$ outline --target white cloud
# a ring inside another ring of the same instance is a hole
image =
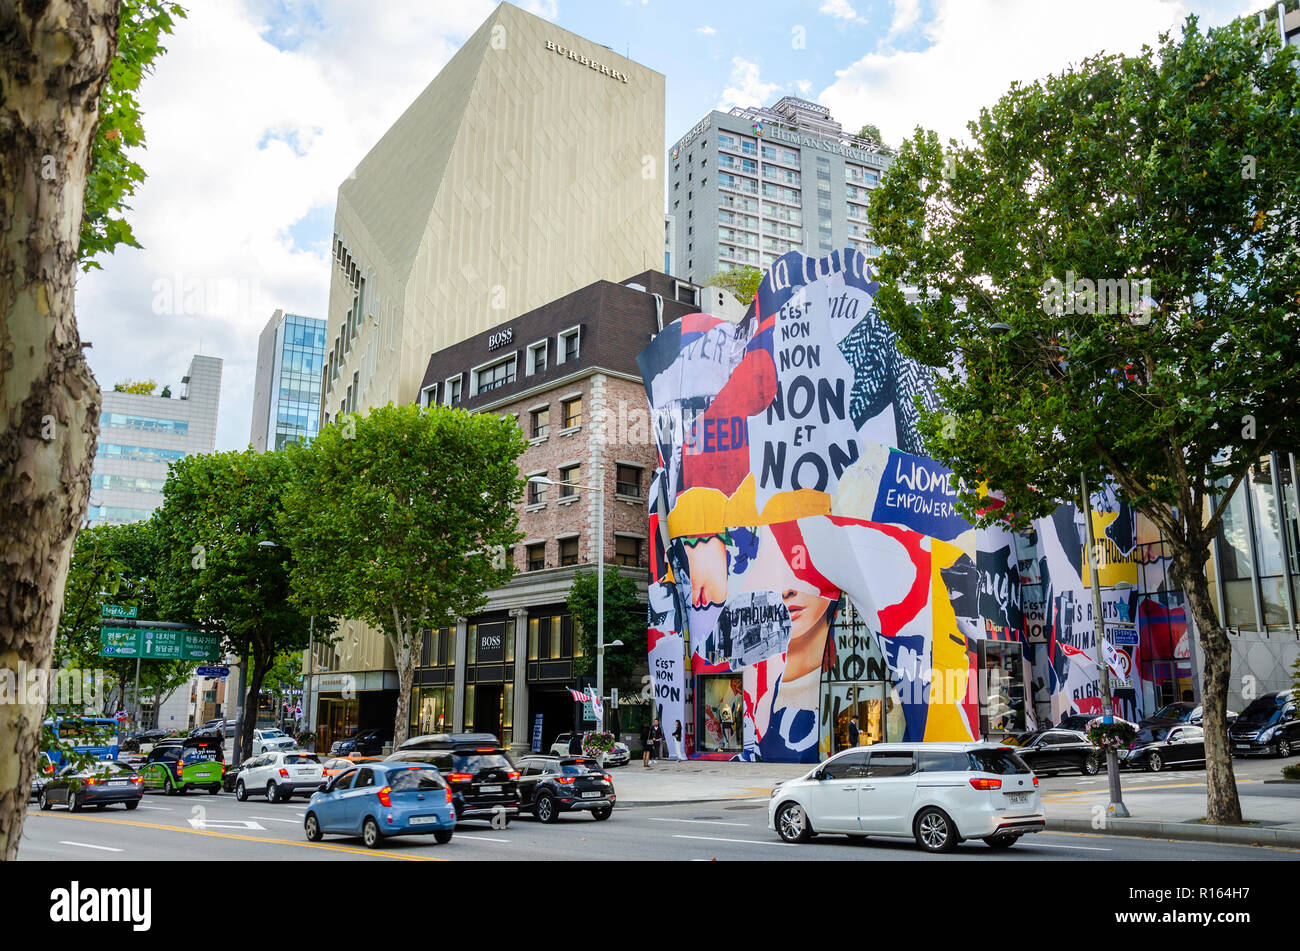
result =
[[[811,93],[813,85],[811,81],[806,79],[802,80],[797,80],[794,84],[801,95],[806,97]]]
[[[849,21],[861,19],[847,0],[825,0],[818,9],[822,13],[843,20]]]
[[[77,310],[82,337],[95,345],[87,354],[102,388],[124,378],[154,378],[179,392],[179,381],[195,351],[225,360],[217,448],[242,448],[248,441],[257,335],[276,307],[321,318],[326,314],[329,280],[328,248],[296,246],[289,230],[310,214],[318,236],[328,242],[337,186],[494,6],[490,0],[454,4],[396,3],[357,5],[341,0],[321,0],[310,17],[291,4],[287,21],[282,6],[250,0],[194,0],[141,94],[148,148],[138,157],[149,175],[127,214],[145,250],[123,248],[78,282]]]
[[[733,106],[744,106],[767,105],[771,96],[781,89],[781,84],[762,82],[758,64],[737,56],[732,58],[732,69],[729,81],[730,85],[724,89],[717,108],[724,110]]]
[[[897,37],[912,27],[920,17],[920,0],[894,0],[894,8],[888,35],[887,41]]]
[[[846,128],[857,128],[863,121],[878,124],[886,141],[897,146],[918,124],[937,131],[941,137],[966,138],[965,123],[977,117],[980,107],[992,105],[1014,81],[1026,82],[1047,76],[1100,51],[1133,53],[1184,18],[1187,11],[1181,0],[1090,0],[1086,4],[1044,3],[1039,0],[936,0],[934,17],[922,25],[932,45],[921,51],[870,53],[836,74],[837,79],[817,97]],[[894,9],[894,25],[904,23],[911,12],[908,0],[899,0]]]
[[[716,29],[708,25],[697,28],[695,32],[708,36],[716,35]]]

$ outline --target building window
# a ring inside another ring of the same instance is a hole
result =
[[[457,407],[461,401],[461,378],[459,375],[445,381],[444,393],[446,406]]]
[[[421,406],[428,407],[433,405],[436,401],[436,395],[437,385],[433,384],[425,388],[421,391]]]
[[[545,503],[545,485],[530,481],[527,490],[527,501],[529,505],[535,505]],[[545,475],[544,471],[543,473],[535,473],[535,475]]]
[[[549,406],[530,411],[530,438],[541,438],[547,436],[549,425]]]
[[[564,538],[559,541],[560,561],[560,566],[570,566],[578,564],[579,556],[579,539],[576,537]]]
[[[526,549],[527,557],[527,570],[531,571],[540,570],[545,568],[545,542],[528,545]]]
[[[517,358],[515,354],[508,359],[486,368],[476,371],[477,382],[476,389],[476,396],[486,393],[514,382],[516,375]]]
[[[575,495],[577,491],[575,485],[567,484],[563,483],[577,483],[580,476],[581,465],[570,465],[572,466],[563,467],[559,470],[560,480],[560,494],[561,498],[566,498]]]
[[[527,360],[526,375],[543,374],[547,368],[548,342],[544,340],[530,345],[527,352]]]
[[[557,363],[563,363],[577,360],[579,353],[579,346],[580,328],[575,327],[560,333],[558,339],[558,352]]]
[[[563,427],[567,429],[581,425],[583,420],[582,413],[582,401],[581,397],[576,397],[572,399],[566,400],[562,403]]]
[[[639,498],[641,497],[641,478],[642,472],[641,468],[625,465],[618,465],[616,471],[616,494]]]
[[[641,553],[642,539],[623,536],[617,536],[615,540],[615,561],[620,565],[630,567],[639,567],[641,563]]]

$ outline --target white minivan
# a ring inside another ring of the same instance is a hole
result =
[[[841,751],[802,777],[776,786],[769,802],[769,826],[788,842],[802,842],[817,834],[913,838],[925,851],[947,852],[963,840],[980,839],[994,849],[1010,848],[1024,833],[1041,831],[1046,825],[1037,778],[1010,747],[987,743],[884,743]]]

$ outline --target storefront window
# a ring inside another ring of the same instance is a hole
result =
[[[740,752],[743,746],[743,689],[742,678],[738,673],[699,677],[697,733],[700,749],[704,752]]]
[[[477,663],[478,624],[469,624],[467,627],[467,634],[468,640],[466,649],[467,653],[466,662],[468,666]]]
[[[465,714],[464,731],[473,733],[474,727],[475,691],[475,685],[471,684],[465,686]]]
[[[504,651],[504,663],[512,663],[514,658],[516,631],[516,620],[512,617],[506,621],[505,626],[504,643],[503,647]]]
[[[981,736],[992,736],[1023,732],[1026,728],[1023,647],[1019,642],[997,642],[984,640],[978,642],[979,665],[983,675],[979,687]]]
[[[560,616],[550,617],[549,655],[550,659],[558,659],[563,656],[562,651],[562,624]]]
[[[416,688],[416,701],[412,704],[418,718],[415,726],[417,734],[451,732],[452,724],[451,702],[454,688],[446,686]]]
[[[513,741],[514,684],[508,681],[503,688],[502,729],[502,743],[508,747]],[[514,622],[509,623],[512,628]]]
[[[534,661],[539,659],[539,648],[540,618],[529,618],[528,623],[528,660]]]

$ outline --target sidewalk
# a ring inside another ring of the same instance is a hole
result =
[[[1205,825],[1206,799],[1204,780],[1196,780],[1194,772],[1181,776],[1175,773],[1162,782],[1133,784],[1128,773],[1123,778],[1123,798],[1132,818],[1112,820],[1104,815],[1109,796],[1105,786],[1078,792],[1043,792],[1048,830],[1300,848],[1300,784],[1244,779],[1237,783],[1246,825],[1237,827]],[[774,784],[804,775],[812,765],[705,761],[672,762],[662,760],[647,770],[636,758],[629,765],[612,770],[621,807],[637,807],[769,798]]]

